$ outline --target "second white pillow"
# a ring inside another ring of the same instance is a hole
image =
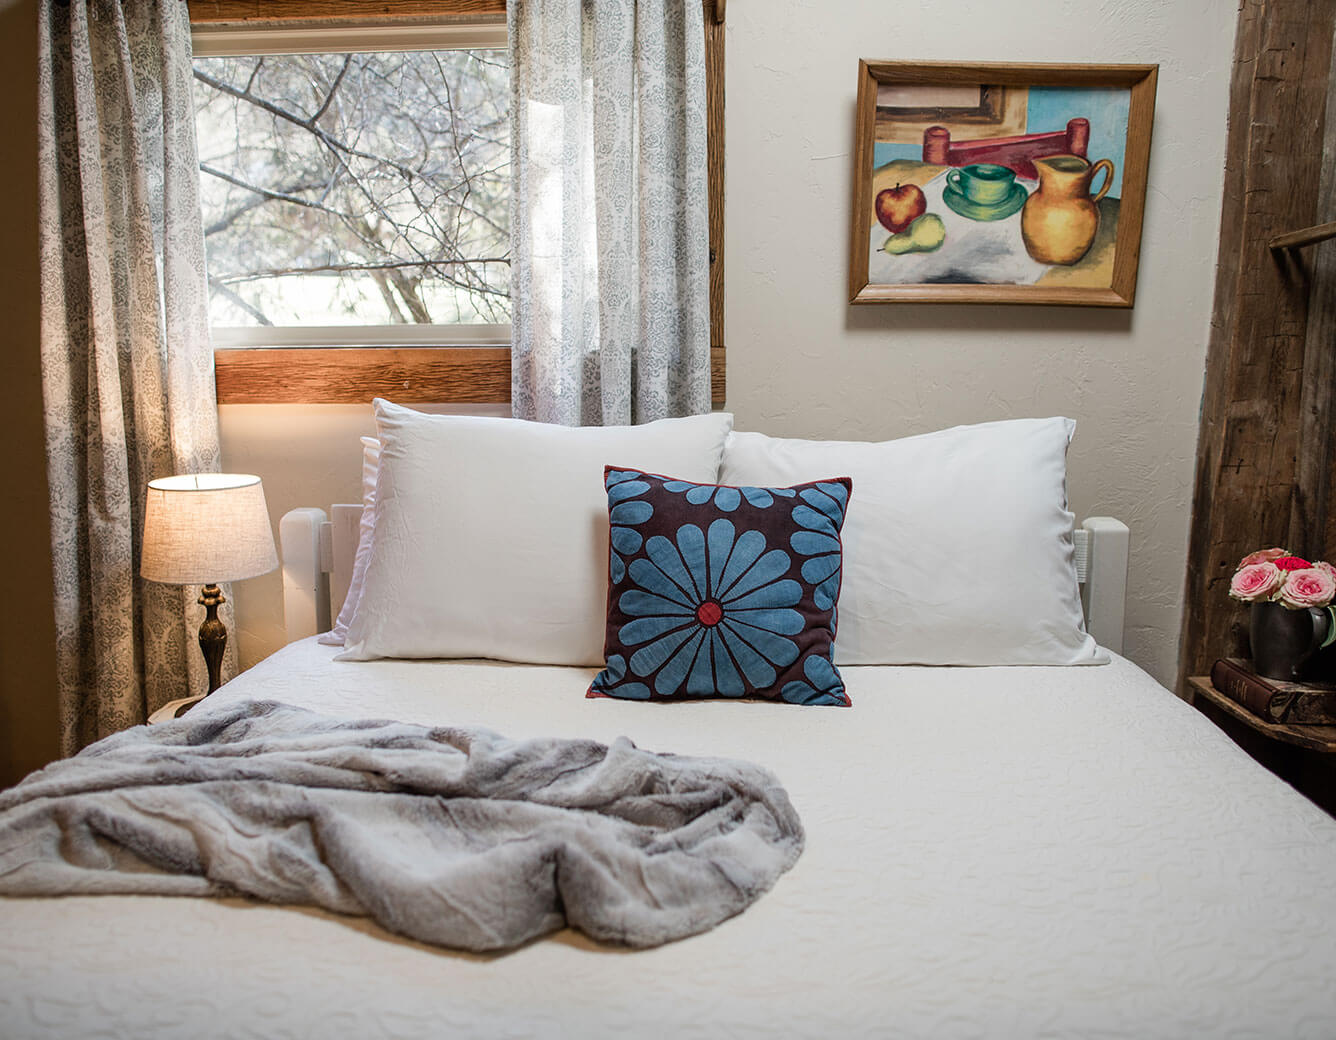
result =
[[[1074,562],[1071,513],[1066,500],[1066,453],[1076,423],[1066,418],[1012,420],[960,427],[888,442],[842,442],[771,438],[754,432],[729,435],[719,482],[736,485],[788,485],[848,473],[855,489],[843,530],[843,573],[834,656],[837,664],[1016,665],[1104,664],[1109,658],[1085,631]]]

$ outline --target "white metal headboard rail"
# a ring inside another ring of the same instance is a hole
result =
[[[289,641],[328,630],[347,593],[358,542],[361,504],[335,504],[329,516],[320,508],[304,507],[289,511],[280,522],[285,621]],[[1130,534],[1127,525],[1112,517],[1090,517],[1073,532],[1076,565],[1087,629],[1101,646],[1122,653]]]

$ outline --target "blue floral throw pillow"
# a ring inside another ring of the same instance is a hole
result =
[[[808,705],[850,705],[843,682],[832,658],[842,561],[840,534],[853,483],[846,477],[780,488],[703,485],[610,466],[605,468],[611,528],[606,666],[594,680],[587,695],[641,700],[714,697],[755,697]]]

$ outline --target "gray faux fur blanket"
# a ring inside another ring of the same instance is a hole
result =
[[[748,763],[648,753],[621,737],[610,746],[586,740],[544,739],[514,742],[490,731],[336,719],[276,702],[250,701],[114,735],[0,793],[0,895],[27,896],[98,893],[248,896],[273,902],[314,904],[339,913],[370,916],[388,930],[430,943],[478,951],[506,949],[569,924],[600,941],[644,948],[705,931],[757,900],[800,855],[804,832],[784,790],[767,770]]]

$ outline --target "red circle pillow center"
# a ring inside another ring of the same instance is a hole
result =
[[[723,608],[715,601],[706,601],[699,606],[696,611],[696,617],[701,624],[707,627],[712,627],[718,624],[723,618]]]

